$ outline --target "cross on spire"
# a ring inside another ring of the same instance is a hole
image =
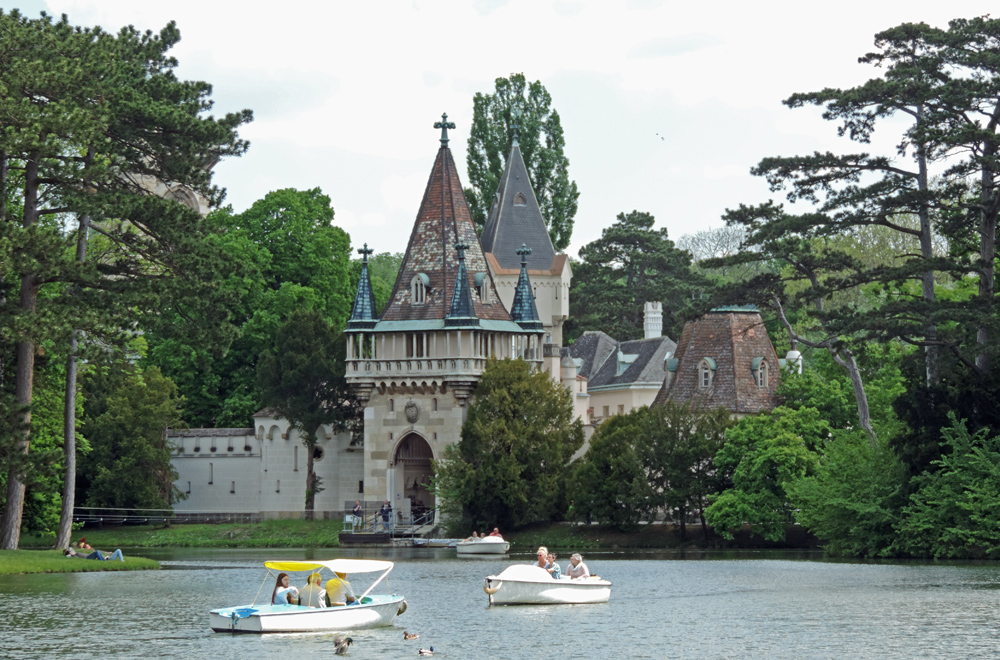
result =
[[[367,243],[365,243],[363,248],[357,250],[357,252],[363,256],[363,263],[367,263],[368,259],[368,255],[373,254],[374,250],[368,248]]]
[[[434,123],[434,128],[441,128],[441,137],[440,139],[442,147],[448,147],[449,138],[447,132],[448,129],[456,129],[455,123],[447,121],[447,113],[442,113],[442,121]]]
[[[521,256],[521,265],[524,266],[527,264],[527,256],[531,254],[532,250],[523,243],[522,242],[522,246],[515,252]]]
[[[520,105],[517,105],[511,111],[512,122],[511,127],[513,134],[512,146],[519,146],[519,131],[521,127],[519,122],[523,111]]]

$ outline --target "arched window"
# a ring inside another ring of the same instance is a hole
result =
[[[714,360],[706,357],[701,360],[698,367],[699,377],[699,387],[703,389],[711,387],[713,383],[716,366]]]
[[[514,206],[526,206],[527,202],[525,197],[522,193],[518,193],[515,197],[513,203]]]
[[[757,373],[757,384],[759,388],[768,388],[768,366],[766,361],[762,361],[759,366]]]
[[[429,279],[424,273],[418,273],[411,279],[411,298],[412,304],[421,305],[426,302],[426,298]]]

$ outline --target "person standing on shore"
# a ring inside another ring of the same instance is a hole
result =
[[[392,507],[389,501],[387,499],[381,508],[379,512],[381,517],[383,521],[384,531],[389,531],[390,525],[390,521],[392,513]]]

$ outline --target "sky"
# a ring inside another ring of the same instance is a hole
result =
[[[873,34],[906,21],[946,27],[948,20],[996,13],[996,4],[982,0],[885,0],[706,2],[661,0],[583,1],[509,0],[344,2],[335,0],[253,4],[220,0],[153,2],[117,0],[0,0],[3,10],[17,8],[29,16],[67,14],[71,23],[116,31],[126,25],[157,31],[172,20],[177,22],[183,39],[171,52],[179,60],[178,77],[212,83],[216,114],[252,108],[255,120],[239,131],[251,144],[245,156],[221,162],[215,169],[215,182],[228,190],[226,201],[238,213],[274,189],[320,187],[332,200],[336,224],[347,230],[356,249],[366,243],[377,252],[404,252],[439,143],[434,125],[444,111],[455,124],[450,147],[465,185],[465,154],[474,93],[492,93],[495,79],[518,72],[545,85],[562,120],[570,177],[577,182],[581,195],[569,255],[599,237],[621,212],[649,211],[672,239],[720,226],[725,209],[778,197],[748,170],[764,156],[855,150],[815,108],[791,110],[781,104],[792,93],[861,84],[879,71],[856,60],[873,49]],[[893,132],[889,128],[869,149],[891,152]]]

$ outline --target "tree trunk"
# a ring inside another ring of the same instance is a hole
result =
[[[304,516],[306,520],[314,520],[314,513],[316,489],[315,479],[313,450],[316,443],[316,438],[314,433],[310,433],[307,438],[305,444],[307,455],[307,483]]]
[[[984,306],[980,314],[990,319],[979,324],[977,330],[977,344],[976,367],[982,377],[988,376],[991,368],[988,351],[990,336],[989,325],[993,320],[995,277],[994,261],[996,256],[995,246],[996,234],[996,214],[994,210],[993,187],[990,175],[984,172],[982,179],[984,208],[980,212],[980,271],[978,295]]]
[[[939,362],[940,346],[936,345],[937,339],[935,323],[925,317],[924,329],[925,347],[925,384],[929,387],[936,386],[940,381]],[[930,211],[928,201],[921,201],[918,213],[920,225],[920,234],[919,238],[921,254],[926,263],[933,259],[933,236]],[[917,179],[918,189],[921,194],[927,194],[929,190],[926,153],[924,145],[920,144],[917,149],[918,174]],[[935,302],[935,270],[927,269],[922,274],[922,299],[929,303]],[[917,123],[919,128],[923,120],[924,109],[920,106],[917,111]]]
[[[32,392],[35,349],[33,337],[22,337],[16,344],[15,396],[17,403],[24,410],[22,419],[24,427],[15,451],[25,455],[29,454]],[[23,478],[24,463],[15,460],[8,474],[6,501],[2,528],[0,532],[0,549],[13,550],[18,549],[25,493]],[[25,181],[23,227],[29,227],[37,221],[38,158],[34,153],[26,162]],[[19,306],[22,313],[34,313],[40,283],[35,273],[27,273],[22,276]]]
[[[855,358],[852,352],[846,348],[839,351],[828,348],[834,360],[848,371],[855,397],[859,420],[859,425],[865,430],[869,437],[869,443],[873,449],[877,447],[877,435],[872,426],[870,416],[870,412],[862,377]],[[839,354],[842,352],[846,358]]]
[[[75,507],[76,445],[75,439],[77,388],[77,365],[78,331],[74,331],[70,339],[70,350],[67,358],[65,395],[64,400],[64,438],[65,472],[61,516],[55,545],[57,549],[68,547],[71,540],[73,513]],[[90,221],[88,216],[81,216],[76,254],[77,262],[85,262]]]
[[[682,506],[677,509],[679,517],[680,525],[680,536],[681,540],[686,540],[686,509]]]

